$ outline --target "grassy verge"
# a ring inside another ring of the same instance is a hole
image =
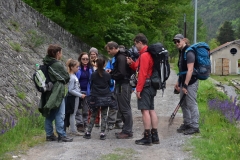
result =
[[[24,153],[30,147],[32,147],[44,141],[45,141],[44,126],[44,118],[38,114],[34,114],[28,115],[30,114],[24,114],[24,116],[19,117],[18,120],[17,125],[10,129],[6,132],[4,134],[0,135],[0,159],[12,159],[13,154],[14,155],[18,155],[20,151],[21,152]]]
[[[193,155],[199,159],[216,160],[239,159],[240,155],[240,129],[236,127],[236,123],[230,123],[220,112],[211,110],[208,109],[208,99],[229,99],[223,93],[217,92],[214,86],[211,82],[207,80],[208,81],[200,81],[198,93],[198,102],[200,114],[200,127],[201,133],[199,136],[195,136],[189,141]]]
[[[111,153],[106,155],[100,156],[102,157],[98,160],[124,160],[129,159],[129,160],[133,158],[133,154],[134,155],[138,153],[134,150],[130,148],[116,148],[113,153]]]

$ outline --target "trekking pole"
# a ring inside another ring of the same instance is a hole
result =
[[[174,119],[177,112],[182,104],[182,103],[186,96],[186,94],[184,94],[180,100],[180,101],[172,114],[169,120],[168,128],[170,125],[172,125]]]

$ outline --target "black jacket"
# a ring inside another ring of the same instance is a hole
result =
[[[102,97],[111,96],[110,85],[110,81],[111,77],[109,73],[107,73],[104,69],[102,76],[102,78],[97,71],[96,69],[96,71],[92,73],[91,78],[91,85],[90,94],[93,96],[100,96]]]
[[[115,61],[113,69],[111,72],[111,78],[115,80],[116,84],[129,83],[129,79],[131,75],[132,71],[128,64],[127,63],[126,57],[128,56],[127,53],[128,52],[121,52],[119,49],[119,52],[113,57],[115,57]]]
[[[180,53],[178,65],[180,73],[181,72],[186,71],[188,70],[187,65],[187,60],[184,59],[184,55],[186,50],[189,46],[187,45],[180,51],[179,51]],[[182,74],[184,75],[180,75],[179,78],[179,85],[182,84],[183,86],[186,78],[186,74]],[[190,80],[188,85],[190,85],[197,81],[197,79],[195,75],[192,75],[191,80]],[[195,64],[194,62],[194,66],[195,68]]]

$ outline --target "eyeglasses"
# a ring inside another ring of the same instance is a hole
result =
[[[89,58],[81,58],[81,60],[89,60]]]
[[[180,43],[180,40],[176,40],[175,39],[174,44],[179,43]]]

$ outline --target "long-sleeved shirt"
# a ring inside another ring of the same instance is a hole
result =
[[[69,93],[75,96],[80,97],[82,96],[80,88],[80,84],[78,80],[78,79],[75,74],[70,74],[70,79],[69,83],[68,88]]]
[[[152,58],[150,54],[151,53],[146,52],[148,47],[149,46],[146,46],[142,48],[139,53],[140,53],[140,57],[138,58],[136,62],[132,62],[132,64],[130,66],[133,70],[137,70],[139,65],[138,81],[137,83],[136,90],[137,92],[141,92],[143,88],[147,78],[150,78],[152,75],[153,67],[153,63],[154,63]]]

